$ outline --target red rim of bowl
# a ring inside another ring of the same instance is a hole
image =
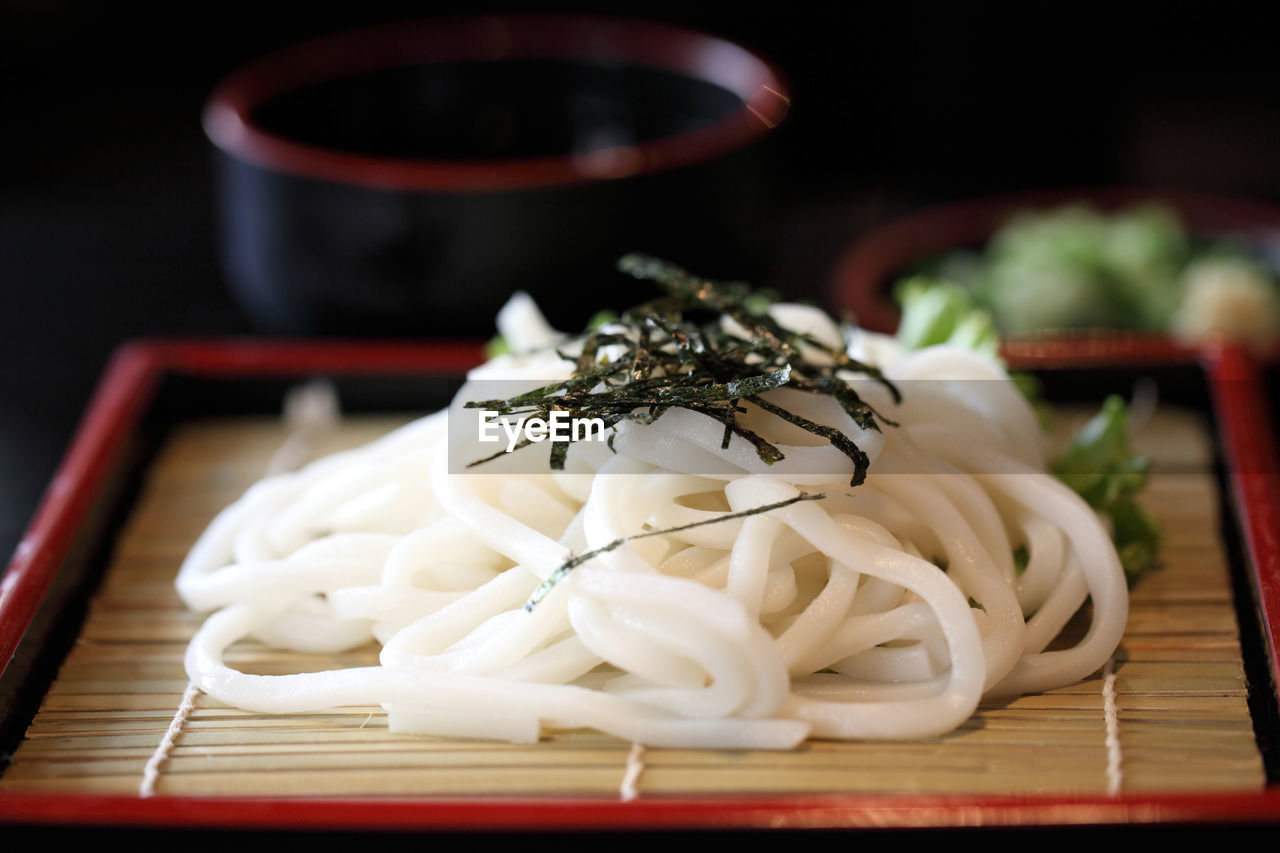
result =
[[[219,84],[204,107],[204,131],[216,147],[233,158],[292,175],[382,189],[445,191],[489,190],[579,184],[665,171],[708,160],[766,135],[785,118],[791,102],[784,78],[769,61],[733,42],[707,34],[654,22],[579,16],[518,15],[434,19],[373,27],[316,39],[270,54],[243,67]],[[726,88],[743,100],[742,108],[700,129],[623,148],[606,149],[591,154],[497,160],[422,160],[371,156],[300,143],[255,125],[252,115],[258,105],[287,92],[350,75],[414,64],[444,61],[523,59],[597,59],[602,58],[684,74]]]

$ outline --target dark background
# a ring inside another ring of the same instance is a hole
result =
[[[214,255],[208,154],[198,121],[201,104],[216,81],[246,60],[309,36],[382,21],[473,11],[588,11],[673,21],[728,36],[769,54],[793,82],[794,111],[776,140],[784,206],[767,283],[791,294],[820,295],[837,252],[866,228],[932,202],[1003,190],[1055,185],[1135,184],[1199,189],[1280,201],[1280,72],[1273,29],[1250,4],[1219,3],[990,5],[975,4],[775,2],[753,9],[664,2],[581,4],[352,2],[340,11],[319,11],[300,3],[139,4],[57,0],[0,0],[0,453],[0,554],[10,554],[50,476],[108,354],[121,340],[138,335],[247,334],[253,330],[224,292]]]

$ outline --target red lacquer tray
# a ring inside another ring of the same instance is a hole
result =
[[[309,830],[584,830],[1004,826],[1280,822],[1280,784],[1256,792],[1048,796],[972,795],[853,795],[656,797],[627,802],[588,798],[392,799],[204,798],[165,796],[146,798],[68,794],[0,793],[0,823],[34,825],[124,826]],[[127,345],[114,357],[53,483],[0,585],[0,657],[7,665],[57,577],[93,529],[132,441],[144,427],[161,387],[176,376],[206,380],[243,380],[325,373],[340,376],[455,376],[482,358],[478,344],[401,344],[154,341]],[[1262,396],[1260,368],[1248,354],[1232,347],[1195,352],[1158,340],[1130,338],[1082,342],[1041,341],[1008,355],[1017,369],[1110,369],[1199,365],[1206,377],[1241,532],[1257,593],[1271,675],[1277,682],[1277,634],[1280,630],[1280,483],[1268,410]]]

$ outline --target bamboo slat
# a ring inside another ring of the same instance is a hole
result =
[[[177,564],[213,514],[257,478],[283,438],[283,427],[272,419],[239,419],[191,423],[176,431],[155,464],[74,648],[65,662],[0,784],[1,789],[129,794],[138,791],[144,765],[168,727],[187,683],[181,661],[186,644],[202,620],[183,609],[172,587]],[[1257,789],[1265,780],[1249,714],[1227,563],[1218,528],[1218,500],[1207,433],[1193,413],[1161,409],[1138,437],[1157,469],[1143,503],[1165,526],[1164,566],[1134,589],[1129,629],[1115,661],[1125,789]],[[531,746],[391,734],[382,708],[351,708],[286,716],[265,716],[232,709],[201,695],[161,774],[159,793],[199,795],[617,795],[630,745],[590,731],[558,733]],[[1102,680],[1097,673],[1084,682],[1017,699],[986,703],[969,722],[947,736],[919,741],[880,743],[809,742],[792,752],[649,749],[640,781],[641,794],[876,791],[1017,792],[1098,791],[1106,788]],[[360,665],[377,660],[375,647],[335,656],[291,654],[241,642],[228,659],[246,671],[271,674]],[[361,417],[344,422],[322,450],[358,445],[399,422]],[[1079,418],[1070,413],[1058,419],[1060,430],[1070,430]]]

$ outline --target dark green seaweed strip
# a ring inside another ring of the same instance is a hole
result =
[[[682,525],[620,537],[600,547],[569,559],[551,573],[545,581],[537,587],[523,608],[530,613],[560,581],[574,569],[600,555],[614,550],[630,541],[650,537],[670,534],[700,527],[764,513],[808,500],[820,500],[826,497],[824,493],[801,494],[785,500]]]
[[[750,442],[761,459],[770,464],[784,457],[778,447],[737,423],[738,400],[752,399],[784,385],[801,392],[831,396],[861,429],[880,429],[880,424],[897,425],[860,398],[856,390],[837,375],[841,370],[862,373],[883,384],[898,401],[898,391],[879,371],[850,357],[844,349],[827,347],[812,336],[787,329],[766,312],[775,297],[739,282],[716,282],[695,277],[676,265],[634,253],[619,261],[620,270],[657,284],[665,294],[625,311],[602,332],[598,327],[581,335],[582,351],[576,358],[556,351],[575,366],[571,377],[507,399],[467,402],[466,407],[494,409],[501,415],[539,416],[548,421],[553,410],[567,411],[571,418],[601,418],[611,430],[624,420],[650,424],[671,408],[683,408],[712,417],[724,425],[723,448],[735,434]],[[855,485],[864,479],[867,459],[850,437],[772,405],[775,412],[830,442],[855,461]],[[554,471],[563,469],[568,449],[564,442],[551,442],[549,465]],[[721,322],[730,317],[747,335],[730,334]],[[472,465],[498,457],[498,453]]]

